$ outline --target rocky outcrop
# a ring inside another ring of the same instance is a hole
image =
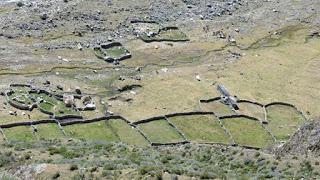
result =
[[[308,155],[314,155],[319,156],[320,154],[320,120],[318,120],[306,124],[301,127],[292,137],[290,141],[275,150],[277,154],[283,155],[290,154],[296,154],[303,155],[301,154]]]

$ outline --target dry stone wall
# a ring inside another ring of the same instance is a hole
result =
[[[168,114],[161,116],[157,116],[133,122],[119,115],[112,115],[94,118],[92,119],[84,119],[80,116],[71,116],[55,117],[54,115],[52,119],[41,120],[37,120],[25,122],[20,122],[5,124],[0,125],[0,132],[6,137],[4,132],[1,130],[4,129],[11,128],[21,126],[30,126],[32,127],[39,124],[54,123],[58,125],[63,134],[66,134],[62,127],[77,124],[84,124],[102,121],[107,121],[113,119],[121,120],[125,122],[130,126],[140,133],[149,144],[154,146],[169,145],[175,145],[179,144],[192,143],[186,138],[185,134],[170,121],[169,118],[182,116],[181,117],[187,116],[198,115],[210,115],[215,116],[218,120],[220,126],[230,138],[232,144],[212,143],[198,143],[201,144],[214,144],[229,145],[238,146],[251,149],[259,149],[256,147],[245,146],[240,144],[236,144],[234,139],[230,132],[224,126],[221,121],[222,120],[237,118],[242,118],[253,121],[260,122],[261,125],[273,139],[275,142],[277,138],[265,127],[268,123],[267,118],[267,113],[266,108],[273,105],[280,105],[287,106],[293,108],[306,119],[302,112],[295,106],[291,104],[283,102],[273,102],[266,105],[257,102],[246,100],[239,100],[239,103],[250,103],[259,106],[263,108],[265,113],[265,117],[264,121],[259,120],[258,118],[242,114],[231,115],[225,116],[217,116],[214,111],[203,111],[183,112],[179,112]],[[147,135],[137,126],[140,124],[148,123],[154,121],[158,121],[160,120],[166,120],[171,127],[181,136],[184,140],[180,142],[170,143],[157,143],[151,142]],[[221,97],[217,97],[207,100],[199,100],[200,104],[203,103],[209,103],[214,101],[218,101]],[[20,85],[13,85],[16,86],[22,86]]]

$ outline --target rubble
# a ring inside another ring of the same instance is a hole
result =
[[[75,105],[74,98],[74,97],[75,96],[71,95],[64,94],[63,96],[63,100],[65,104],[67,107],[71,107]]]

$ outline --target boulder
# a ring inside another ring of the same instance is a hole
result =
[[[63,95],[63,100],[66,106],[69,107],[74,106],[75,105],[74,96],[72,95]]]
[[[88,103],[90,104],[86,104],[85,107],[86,110],[95,110],[96,109],[96,105],[93,103]]]
[[[92,100],[91,96],[84,96],[83,98],[82,96],[82,101],[84,105],[90,104],[92,101]]]

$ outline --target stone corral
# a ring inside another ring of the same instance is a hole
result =
[[[118,42],[110,42],[112,43],[102,44],[94,48],[95,55],[99,58],[104,60],[108,62],[111,62],[115,63],[121,61],[125,59],[131,58],[131,53],[125,48],[124,48],[122,44]]]
[[[300,125],[307,120],[303,114],[293,105],[282,102],[275,102],[265,105],[257,102],[246,100],[238,100],[239,110],[226,111],[224,114],[220,115],[216,113],[219,108],[225,106],[229,109],[229,107],[221,102],[221,96],[207,100],[200,100],[200,106],[201,110],[190,112],[180,112],[153,117],[133,122],[119,115],[106,115],[90,119],[85,119],[81,116],[76,114],[65,114],[62,116],[58,116],[48,110],[47,114],[51,114],[51,118],[46,120],[35,120],[27,122],[21,122],[5,124],[0,125],[1,131],[6,138],[6,131],[11,128],[20,127],[35,127],[40,124],[52,123],[57,125],[63,133],[66,126],[69,131],[80,131],[69,134],[70,137],[76,136],[74,138],[82,137],[82,133],[86,132],[80,129],[87,125],[93,128],[101,129],[101,123],[94,125],[90,123],[107,122],[111,120],[121,121],[129,127],[151,145],[168,145],[189,143],[230,145],[256,149],[265,148],[272,144],[284,141],[289,139],[283,138],[283,127],[286,133],[292,133],[299,128],[291,127],[293,123],[295,125]],[[77,111],[92,110],[94,104],[93,99],[89,96],[74,95],[74,99],[80,100],[84,107],[77,107],[73,104],[71,108],[78,108]],[[15,93],[14,88],[21,87],[31,88],[31,86],[25,85],[11,85],[10,90],[5,94],[10,102],[16,106],[24,109],[30,106],[17,106],[16,102],[10,96]],[[48,97],[53,96],[63,103],[63,95],[56,95],[40,89],[35,89],[34,86],[30,92],[45,93]],[[273,112],[272,106],[283,106],[285,112],[288,116],[282,116],[280,112]],[[34,101],[34,106],[39,107],[41,111],[45,111],[39,104],[45,100],[38,98],[39,101]],[[110,140],[100,133],[102,136],[94,135],[95,138],[100,138],[100,140]],[[209,138],[212,136],[219,136],[225,140],[219,139]],[[68,127],[77,124],[84,126],[74,128]],[[89,139],[94,130],[90,134],[84,135],[85,139]],[[219,106],[206,106],[217,102]],[[300,120],[296,122],[290,121],[291,118]],[[259,113],[250,113],[250,111],[259,111]],[[207,134],[200,133],[204,130]],[[47,98],[46,102],[50,101]],[[118,137],[113,135],[111,137]]]
[[[189,39],[185,33],[181,31],[178,27],[172,26],[166,26],[168,27],[163,27],[158,30],[159,31],[154,32],[150,31],[146,33],[142,33],[140,36],[140,37],[143,41],[148,43],[151,42],[158,42],[165,41],[176,42],[180,42],[189,41]]]
[[[163,26],[154,21],[134,20],[136,21],[131,21],[133,29],[133,33],[138,37],[145,42],[149,43],[150,42],[156,42],[165,41],[178,42],[189,41],[189,39],[185,33],[181,31],[178,27],[174,26]]]
[[[30,85],[20,84],[11,84],[9,89],[5,92],[5,96],[9,104],[17,109],[31,111],[36,108],[42,113],[50,115],[51,118],[60,120],[74,118],[79,119],[83,119],[80,113],[82,111],[92,111],[96,109],[96,105],[90,96],[84,96],[77,94],[65,94],[67,93],[58,94],[42,89]],[[81,103],[75,103],[79,101]]]

